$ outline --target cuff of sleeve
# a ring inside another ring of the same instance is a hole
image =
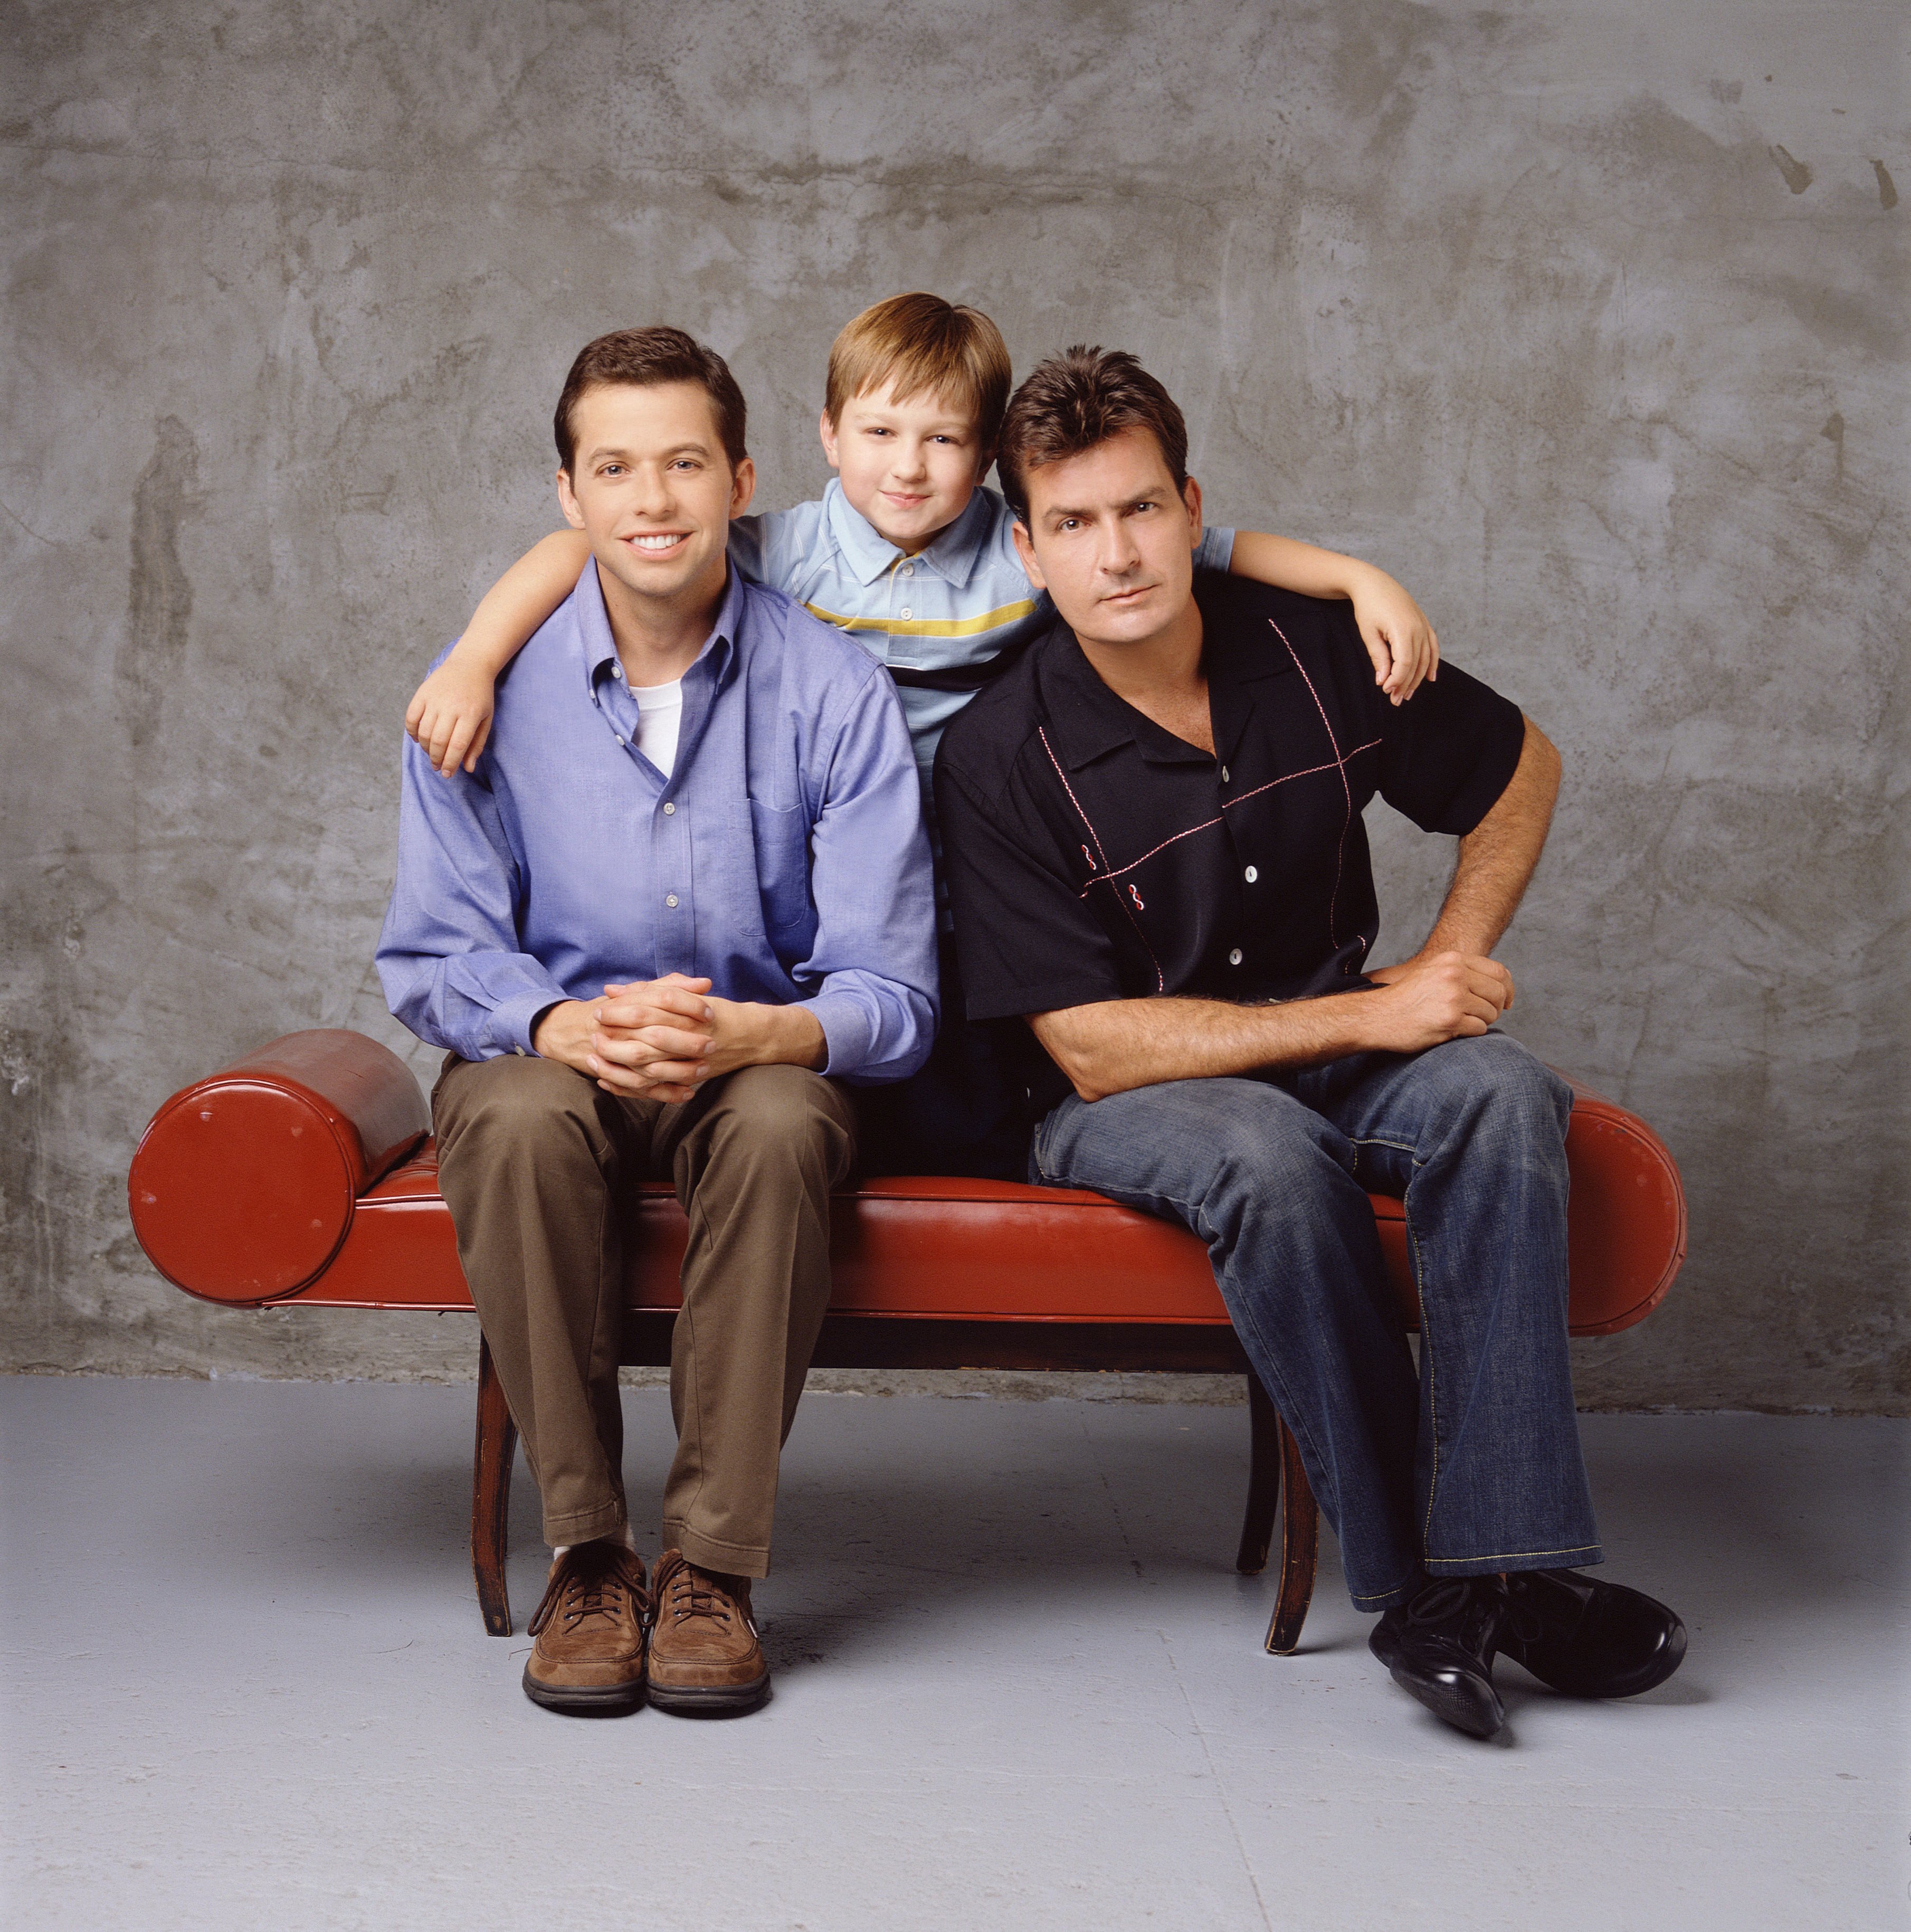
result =
[[[531,1036],[535,1022],[541,1014],[568,997],[561,988],[553,988],[515,994],[494,1007],[487,1031],[488,1042],[499,1054],[513,1053],[530,1057],[535,1054]]]
[[[827,1058],[821,1072],[840,1078],[855,1075],[872,1059],[876,1043],[868,1014],[858,1000],[847,994],[825,992],[796,1004],[811,1011],[824,1030]]]

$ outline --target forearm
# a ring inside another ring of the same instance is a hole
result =
[[[1324,599],[1349,599],[1385,574],[1360,560],[1299,540],[1275,534],[1243,530],[1236,532],[1229,572],[1307,596]]]
[[[1366,1040],[1373,995],[1355,992],[1257,1006],[1212,1000],[1162,998],[1107,1001],[1029,1017],[1037,1038],[1085,1100],[1091,1101],[1140,1087],[1180,1079],[1227,1077],[1269,1070],[1318,1064],[1361,1049]]]
[[[1558,752],[1529,718],[1519,764],[1505,790],[1475,830],[1460,838],[1454,874],[1432,932],[1420,952],[1422,957],[1450,949],[1482,956],[1490,952],[1511,922],[1544,848],[1562,769]]]
[[[582,532],[568,529],[548,535],[511,566],[481,599],[453,654],[463,668],[496,677],[571,593],[590,555],[589,544]]]

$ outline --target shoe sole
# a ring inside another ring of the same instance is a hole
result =
[[[674,1687],[652,1682],[648,1687],[648,1700],[653,1707],[672,1714],[687,1716],[718,1716],[742,1714],[760,1706],[770,1694],[770,1676],[767,1672],[759,1678],[741,1685]]]
[[[550,1685],[533,1678],[527,1666],[521,1682],[527,1698],[542,1708],[572,1715],[617,1715],[637,1708],[645,1700],[647,1684],[641,1677],[634,1684],[583,1686]]]
[[[1460,1695],[1445,1696],[1439,1685],[1417,1683],[1398,1668],[1390,1668],[1389,1674],[1397,1685],[1423,1706],[1451,1726],[1484,1742],[1496,1737],[1505,1727],[1503,1710],[1496,1717]]]

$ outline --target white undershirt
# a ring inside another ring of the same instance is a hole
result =
[[[681,683],[681,680],[654,687],[628,687],[639,710],[636,744],[645,757],[667,778],[672,773],[679,734],[682,704]]]

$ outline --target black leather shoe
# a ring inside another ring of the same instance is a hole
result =
[[[1385,1612],[1370,1636],[1370,1648],[1388,1668],[1394,1682],[1448,1724],[1475,1737],[1490,1739],[1505,1726],[1505,1712],[1491,1679],[1491,1663],[1508,1613],[1505,1586],[1496,1575],[1428,1582],[1407,1604]]]
[[[1663,1682],[1677,1670],[1685,1654],[1688,1636],[1682,1620],[1668,1607],[1638,1592],[1566,1569],[1515,1573],[1507,1579],[1508,1613],[1498,1648],[1544,1683],[1566,1694],[1590,1699],[1635,1696]]]

